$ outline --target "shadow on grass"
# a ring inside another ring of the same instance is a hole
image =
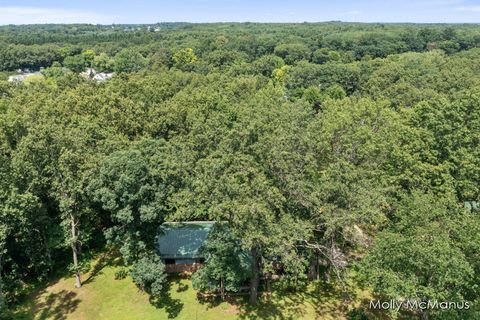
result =
[[[28,309],[20,311],[15,313],[14,319],[25,319],[54,320],[66,320],[69,314],[73,313],[77,308],[81,300],[77,298],[77,293],[70,291],[63,290],[56,293],[51,293],[46,296],[44,301],[38,303],[37,299],[30,304]],[[45,291],[41,291],[37,294],[39,296],[45,293]]]
[[[161,296],[157,297],[150,297],[150,303],[157,308],[165,310],[167,314],[169,319],[177,317],[184,307],[184,303],[180,301],[182,300],[172,298],[171,293],[172,289],[172,285],[175,283],[178,287],[177,292],[180,292],[188,290],[188,285],[182,285],[180,282],[182,277],[178,276],[174,276],[166,281],[166,285]]]
[[[114,266],[114,267],[123,265],[123,262],[119,254],[109,251],[111,252],[108,252],[102,253],[100,257],[92,268],[87,279],[82,282],[83,285],[86,285],[92,282],[96,277],[97,276],[101,274],[103,269],[108,266]]]
[[[257,305],[250,305],[248,301],[249,299],[248,295],[236,296],[226,296],[225,300],[223,300],[218,296],[207,296],[207,297],[197,294],[197,299],[200,304],[206,305],[208,309],[218,307],[221,303],[226,302],[230,305],[235,307],[237,311],[239,319],[297,319],[302,318],[305,314],[304,304],[305,300],[305,296],[301,294],[285,292],[284,293],[277,292],[273,295],[265,292],[263,295],[259,295]]]
[[[282,289],[274,286],[273,293],[265,293],[259,296],[257,305],[249,305],[248,299],[248,295],[242,296],[226,297],[225,302],[235,307],[239,319],[278,319],[287,320],[301,319],[313,316],[311,312],[315,313],[314,317],[319,319],[328,318],[335,319],[344,318],[348,312],[349,304],[356,296],[354,292],[350,292],[346,295],[340,288],[323,283],[319,282],[300,288],[295,292]],[[197,300],[209,308],[214,308],[219,306],[224,301],[219,297],[212,296],[204,297],[197,294]]]
[[[42,320],[47,319],[51,319],[58,320],[67,319],[67,315],[75,311],[79,304],[80,300],[76,298],[77,294],[71,291],[63,290],[57,293],[52,293],[47,296],[45,302],[38,307],[42,310],[38,316],[38,319]]]
[[[320,318],[329,316],[335,319],[343,317],[348,313],[349,305],[351,301],[356,299],[356,293],[353,291],[345,292],[338,286],[319,281],[315,283],[314,290],[308,293],[309,300],[314,307],[316,313]]]
[[[216,296],[206,296],[208,297],[202,296],[198,291],[197,293],[197,300],[200,304],[205,305],[206,305],[207,309],[218,307],[223,301],[220,297]],[[236,305],[240,304],[236,301],[242,298],[227,297],[226,296],[225,301],[232,305]]]
[[[75,311],[81,301],[77,296],[72,284],[72,290],[62,290],[58,292],[47,293],[47,288],[52,287],[62,279],[71,276],[67,269],[58,271],[51,276],[50,280],[32,287],[19,303],[24,308],[17,308],[13,314],[13,319],[18,320],[27,320],[34,319],[47,320],[45,319],[62,320],[67,319],[69,315]],[[93,281],[101,272],[104,267],[114,265],[112,266],[120,265],[122,262],[118,255],[111,252],[103,252],[100,256],[91,270],[87,279],[81,285],[86,285]]]

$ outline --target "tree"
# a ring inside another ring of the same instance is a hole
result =
[[[307,143],[312,161],[306,162],[306,172],[310,173],[305,179],[309,190],[302,202],[306,205],[313,236],[303,239],[305,247],[313,251],[315,259],[312,263],[324,265],[327,281],[333,274],[346,290],[344,279],[346,269],[350,263],[349,254],[353,248],[366,248],[371,228],[375,228],[384,219],[389,201],[389,194],[393,191],[389,182],[393,174],[388,169],[397,149],[399,141],[398,135],[402,130],[402,123],[393,111],[370,100],[354,100],[347,99],[339,100],[327,99],[322,106],[322,111],[311,123],[307,130],[309,136]]]
[[[2,314],[6,313],[7,309],[4,296],[3,287],[3,262],[4,256],[6,253],[6,243],[7,237],[9,230],[7,229],[8,227],[4,221],[0,226],[0,314]],[[4,217],[2,217],[2,220],[4,220]]]
[[[246,60],[246,55],[235,51],[229,50],[216,50],[209,53],[205,58],[208,64],[215,67],[224,67],[228,66],[242,62]]]
[[[166,280],[165,267],[160,258],[153,252],[152,255],[143,257],[139,259],[134,263],[130,273],[134,282],[141,290],[146,292],[155,297],[161,296]]]
[[[277,56],[273,55],[265,55],[253,62],[254,69],[256,72],[261,74],[267,77],[271,77],[274,70],[277,69],[284,67],[284,63],[283,59]]]
[[[273,70],[271,75],[275,82],[281,86],[283,86],[288,72],[290,70],[290,66],[286,65],[285,65],[281,67]]]
[[[235,123],[226,127],[219,124],[209,127],[202,126],[203,130],[215,130],[218,140],[217,146],[197,162],[194,173],[188,180],[188,188],[183,193],[176,205],[185,216],[195,214],[219,221],[228,221],[234,236],[241,240],[241,247],[251,255],[251,282],[250,301],[253,305],[257,302],[259,281],[262,273],[272,271],[275,263],[294,261],[293,257],[298,257],[295,244],[310,232],[294,209],[288,210],[291,191],[283,188],[286,183],[276,181],[281,177],[289,181],[289,173],[298,164],[296,160],[304,157],[295,135],[291,135],[292,130],[300,128],[304,125],[302,121],[309,116],[303,112],[298,115],[284,99],[281,88],[269,87],[250,98],[248,104],[236,110]],[[279,151],[274,153],[279,158],[271,159],[272,148],[286,145],[292,148],[287,151]],[[196,150],[199,137],[195,134],[189,144]],[[292,268],[292,273],[300,274],[306,270]],[[279,168],[277,164],[285,165]],[[290,160],[285,163],[284,158]]]
[[[67,75],[72,72],[68,70],[65,70],[65,68],[63,68],[59,62],[54,62],[51,67],[43,69],[41,72],[47,79],[49,78],[58,79],[65,76],[66,75]]]
[[[124,49],[115,55],[114,62],[114,72],[136,72],[141,70],[145,68],[148,64],[148,60],[142,54],[135,50],[127,48],[128,49]]]
[[[101,72],[109,72],[113,71],[114,67],[114,60],[111,58],[105,53],[101,53],[100,55],[94,57],[92,66],[96,71]]]
[[[92,64],[96,55],[95,51],[91,50],[92,49],[89,49],[82,51],[81,55],[85,58],[84,59],[89,67],[92,67]]]
[[[94,200],[101,204],[104,210],[108,211],[111,216],[112,226],[106,230],[105,237],[110,243],[118,245],[126,263],[132,263],[147,253],[154,251],[154,241],[160,226],[169,209],[167,202],[169,194],[168,176],[169,172],[166,170],[167,146],[163,140],[156,141],[145,141],[134,145],[127,150],[115,152],[105,159],[101,165],[96,178],[90,183],[90,189]]]
[[[373,286],[375,292],[388,298],[397,299],[416,299],[420,301],[436,300],[441,301],[474,301],[478,296],[479,262],[473,253],[480,244],[478,215],[471,214],[459,206],[451,195],[437,196],[416,191],[410,196],[405,196],[398,205],[392,217],[392,221],[376,238],[373,246],[361,263],[361,268],[365,281]],[[424,310],[427,315],[436,311]]]
[[[63,60],[63,65],[74,72],[79,73],[85,70],[85,68],[87,65],[87,61],[85,60],[85,56],[81,55],[69,56],[68,56]]]
[[[285,61],[285,63],[290,64],[290,65],[302,60],[309,60],[311,53],[309,48],[305,45],[301,43],[294,43],[290,44],[280,44],[275,47],[274,53]]]
[[[226,224],[216,223],[206,240],[204,245],[201,249],[201,253],[205,258],[205,263],[203,267],[193,274],[192,279],[193,285],[195,289],[203,291],[220,291],[222,298],[225,298],[225,292],[237,292],[242,284],[250,278],[250,270],[251,260],[249,254],[241,249],[240,241],[234,237],[230,229]]]
[[[178,51],[173,54],[172,59],[174,63],[174,66],[178,68],[183,68],[188,66],[196,62],[198,58],[197,57],[194,52],[192,48],[185,48],[187,49],[182,49]]]
[[[321,49],[317,49],[313,54],[312,58],[312,62],[319,64],[322,64],[327,62],[330,61],[329,50],[326,48],[319,48]]]

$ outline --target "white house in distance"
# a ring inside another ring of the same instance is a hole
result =
[[[20,83],[24,81],[28,78],[34,76],[41,76],[43,75],[39,72],[31,72],[27,71],[29,72],[24,72],[20,74],[14,75],[8,77],[8,82],[16,83]]]
[[[113,77],[114,75],[114,73],[97,72],[95,69],[91,68],[87,68],[85,72],[80,73],[80,76],[88,80],[94,80],[98,82],[102,82],[107,80]]]

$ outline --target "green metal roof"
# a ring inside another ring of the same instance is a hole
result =
[[[203,258],[199,254],[199,250],[203,244],[206,238],[216,222],[167,222],[162,225],[156,240],[156,246],[161,257],[165,259],[174,259],[178,258],[187,259],[194,259]]]

